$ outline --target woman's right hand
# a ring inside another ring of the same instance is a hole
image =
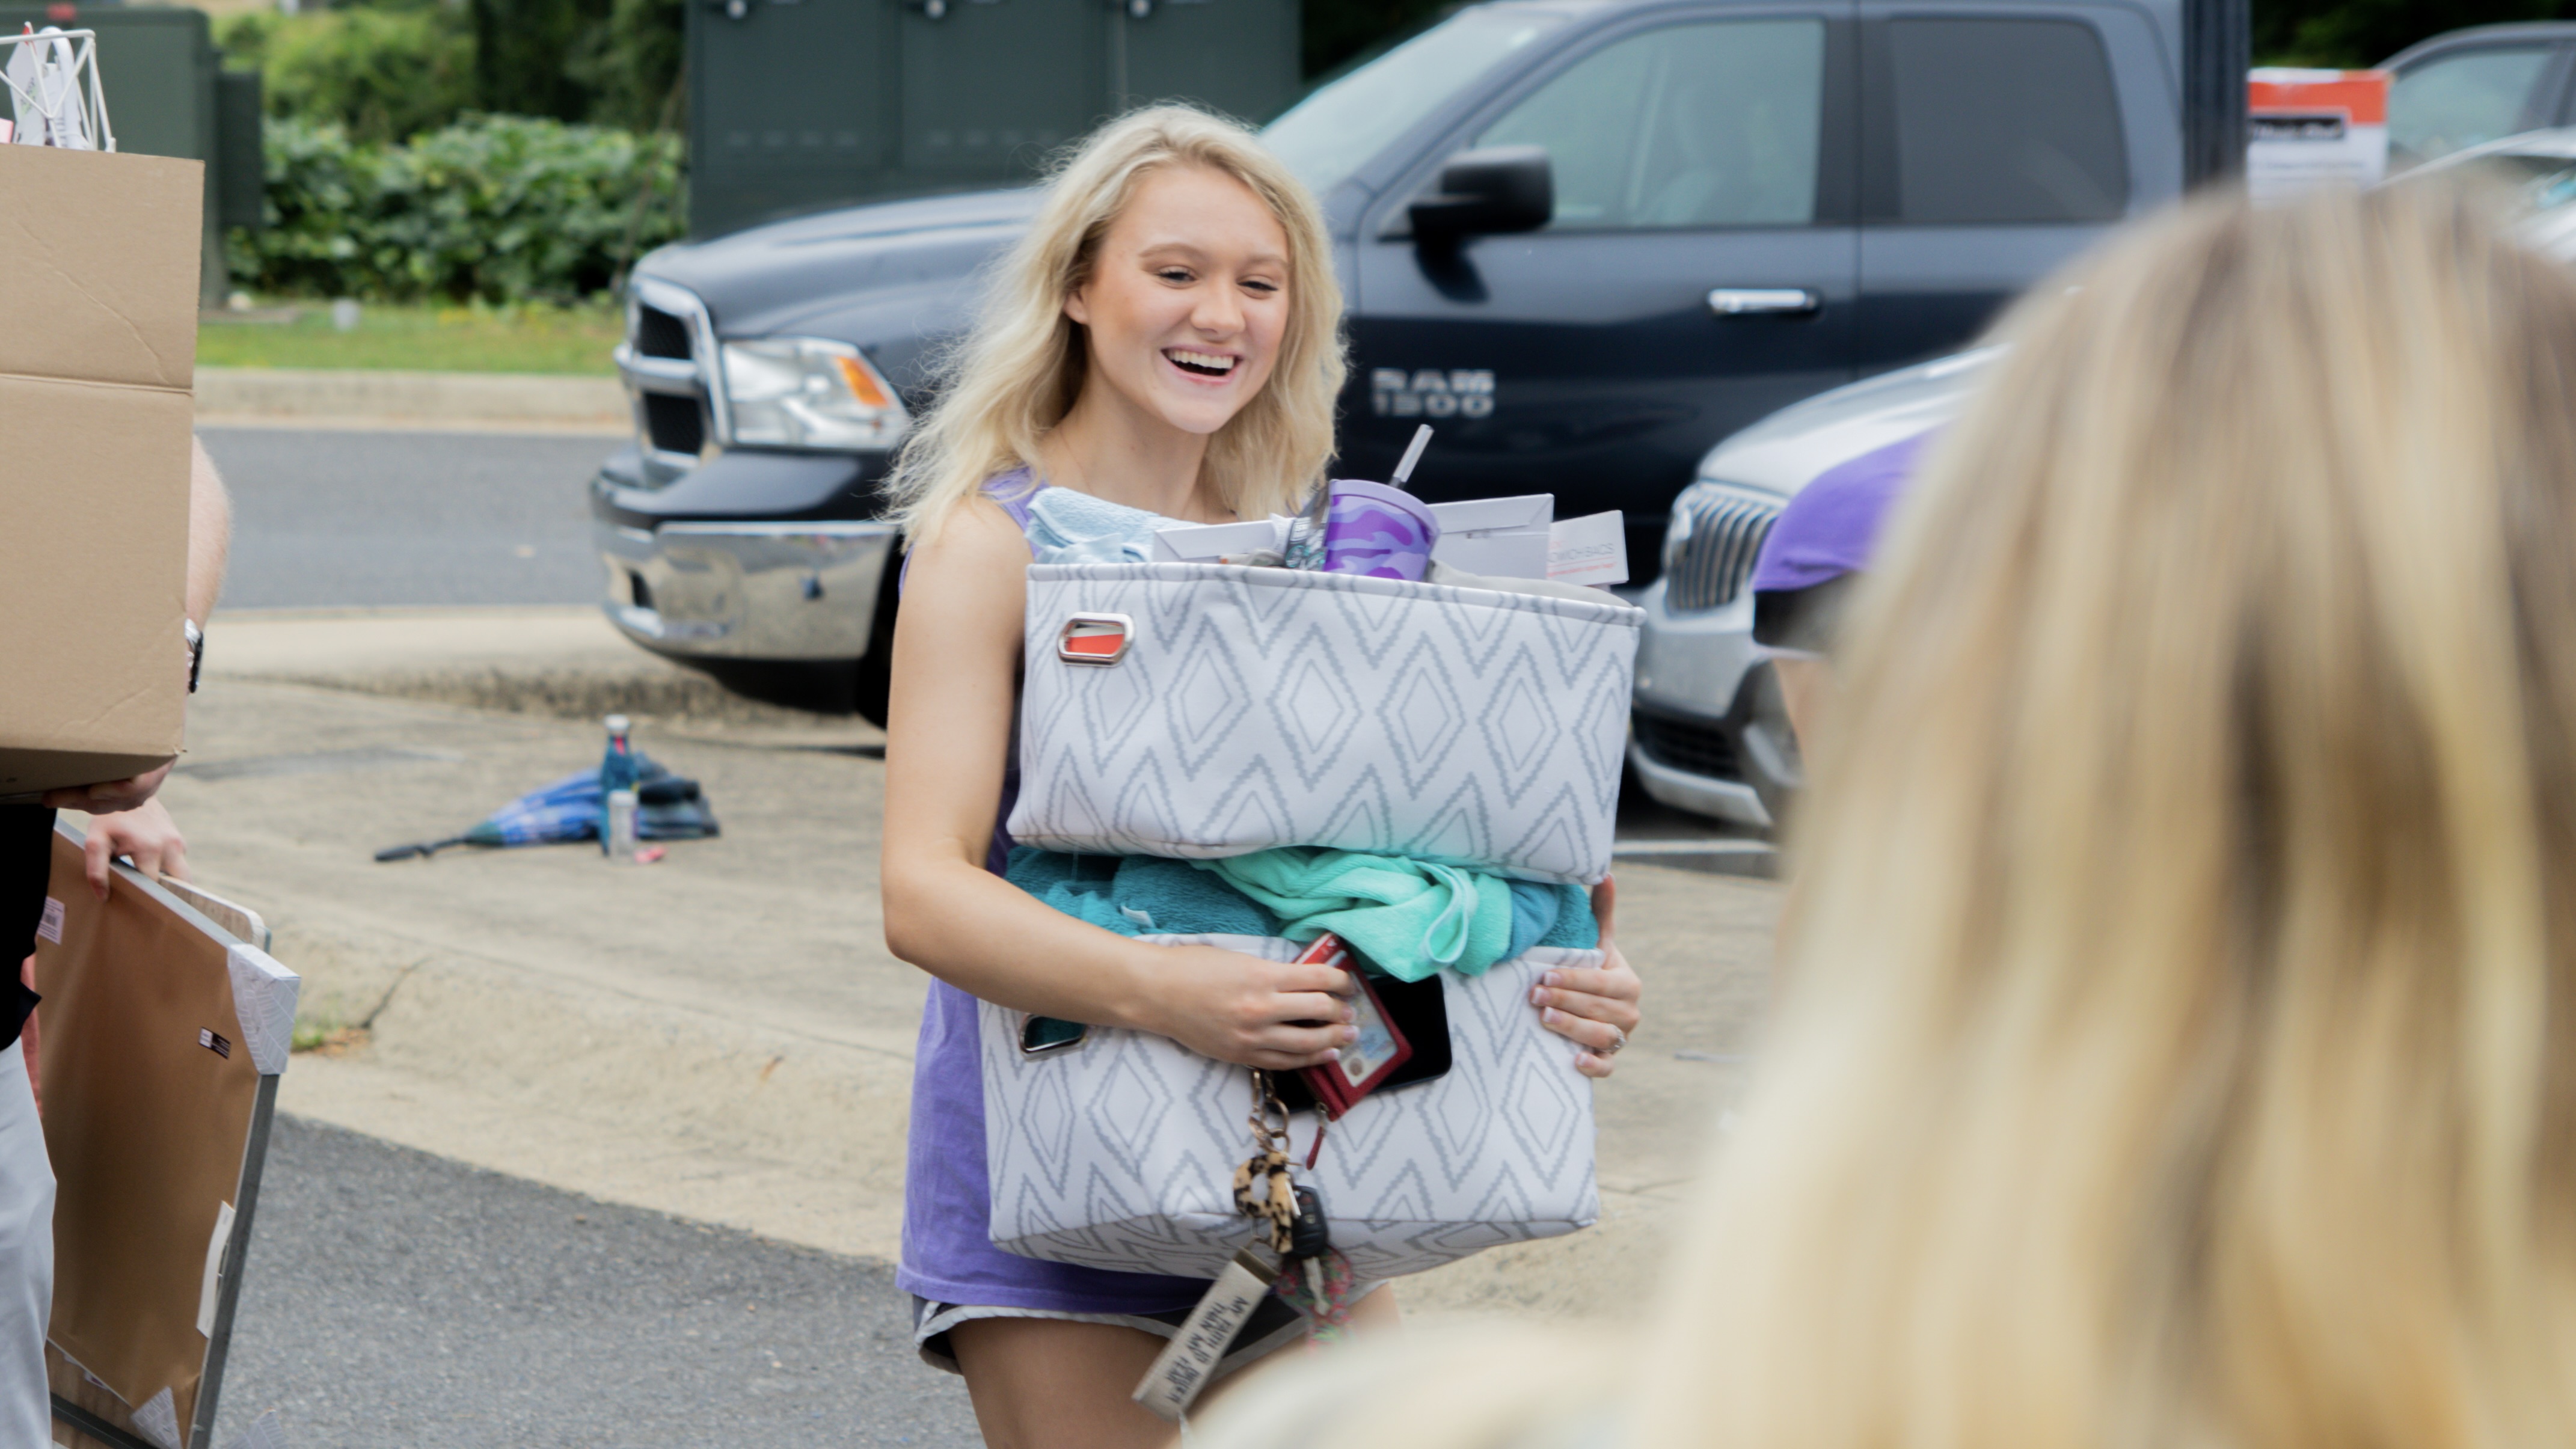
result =
[[[1328,965],[1272,962],[1243,953],[1205,945],[1154,945],[1153,998],[1139,1013],[1142,1027],[1212,1059],[1268,1070],[1290,1070],[1334,1061],[1339,1047],[1356,1039],[1355,1014],[1347,999],[1358,991],[1351,973]]]

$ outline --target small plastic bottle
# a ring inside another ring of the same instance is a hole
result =
[[[634,797],[639,773],[630,738],[630,721],[622,713],[605,716],[606,746],[600,768],[603,814],[600,837],[604,853],[615,857],[621,853],[615,839],[613,804],[617,795],[623,793],[628,796],[626,820],[628,838],[622,853],[630,859],[635,848],[633,815]]]
[[[615,864],[634,864],[638,843],[637,826],[638,796],[633,789],[609,791],[605,797],[605,817],[603,829],[603,845],[609,861]]]

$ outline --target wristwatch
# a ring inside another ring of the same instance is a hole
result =
[[[197,693],[202,662],[204,639],[203,632],[194,621],[183,618],[183,633],[190,657],[187,685],[188,693]]]

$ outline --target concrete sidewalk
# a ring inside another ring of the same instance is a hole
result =
[[[594,763],[600,746],[596,722],[556,716],[563,681],[672,670],[630,648],[593,612],[467,610],[220,617],[188,756],[166,790],[201,884],[262,909],[278,932],[278,956],[305,974],[308,1035],[339,1034],[340,1046],[300,1055],[284,1081],[286,1110],[559,1187],[870,1259],[896,1255],[906,1100],[924,978],[885,952],[875,887],[883,772],[875,732],[855,721],[689,708],[685,691],[638,738],[656,759],[703,782],[726,830],[721,840],[674,845],[658,865],[612,866],[587,847],[447,852],[429,861],[375,864],[376,848],[456,833],[517,793]],[[1693,1170],[1718,1109],[1741,1089],[1749,1034],[1765,996],[1776,886],[1622,864],[1620,937],[1651,991],[1649,1024],[1598,1098],[1606,1222],[1570,1240],[1490,1253],[1406,1285],[1414,1308],[1597,1314],[1648,1288],[1662,1219]],[[537,702],[520,713],[460,706],[444,684],[480,678],[484,705]]]

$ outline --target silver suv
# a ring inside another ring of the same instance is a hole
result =
[[[1637,660],[1629,760],[1646,794],[1669,806],[1766,830],[1777,821],[1800,779],[1800,761],[1771,667],[1757,658],[1751,638],[1753,603],[1749,584],[1760,548],[1787,500],[1820,475],[1844,462],[1939,426],[1957,415],[1972,379],[1995,354],[1988,348],[1922,364],[1818,395],[1729,438],[1702,458],[1695,480],[1673,504],[1664,545],[1662,576],[1638,599],[1647,612]]]

